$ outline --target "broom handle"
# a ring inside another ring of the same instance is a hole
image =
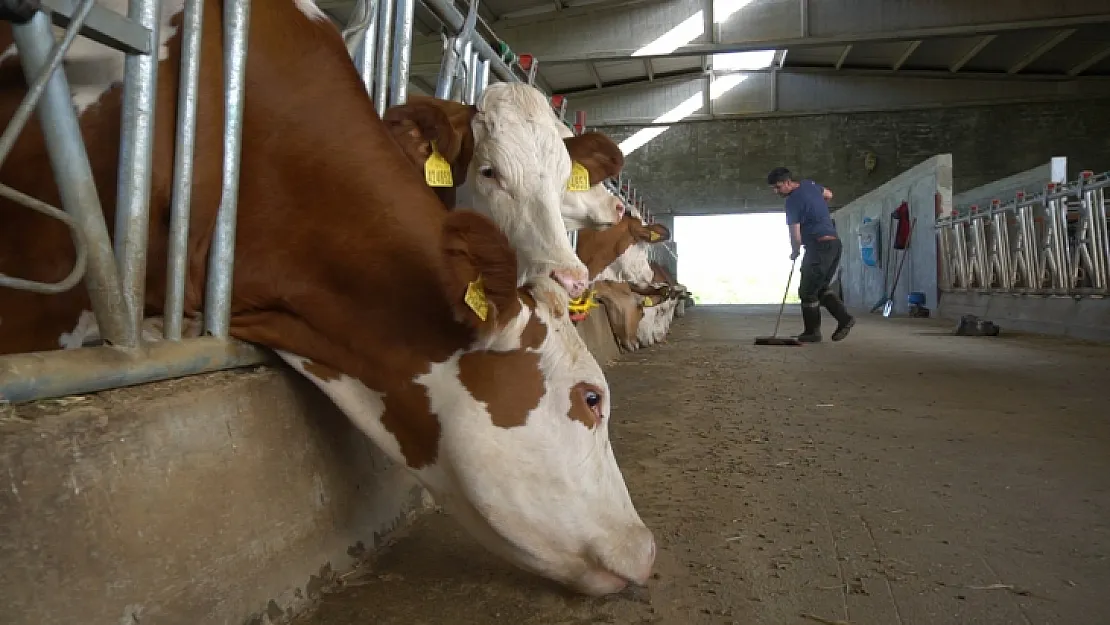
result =
[[[772,336],[776,336],[780,325],[785,305],[785,301],[788,295],[796,263],[796,258],[792,260],[792,264],[782,302],[776,323],[776,325]]]

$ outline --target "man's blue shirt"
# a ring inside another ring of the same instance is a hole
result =
[[[802,243],[808,248],[815,244],[819,237],[828,236],[836,236],[837,232],[831,218],[828,206],[823,196],[824,188],[810,179],[800,181],[799,186],[787,196],[785,203],[785,211],[788,225],[799,224]]]

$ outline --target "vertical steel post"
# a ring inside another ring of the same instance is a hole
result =
[[[396,0],[397,4],[396,24],[394,38],[393,65],[389,98],[390,106],[404,104],[407,100],[407,91],[411,67],[411,54],[413,39],[413,31],[415,0]]]
[[[187,254],[197,115],[197,98],[200,66],[204,0],[187,0],[184,10],[183,25],[181,70],[173,177],[173,189],[167,259],[167,288],[164,315],[164,335],[166,340],[180,340],[182,335],[185,284],[187,273]]]
[[[479,69],[480,57],[471,45],[470,52],[467,56],[466,77],[466,85],[465,89],[464,102],[472,105],[477,103],[479,74]]]
[[[118,195],[115,228],[115,255],[121,279],[121,286],[127,313],[123,346],[131,348],[138,346],[145,302],[149,214],[152,172],[153,138],[156,111],[158,52],[160,38],[161,0],[129,0],[128,18],[150,30],[151,55],[127,54],[125,61],[118,181]]]
[[[120,280],[95,183],[75,113],[68,83],[63,71],[59,69],[47,80],[37,110],[54,176],[65,211],[73,216],[87,242],[88,266],[86,285],[103,339],[113,344],[123,343],[126,333],[126,308],[121,291]],[[28,84],[48,65],[51,52],[55,44],[49,14],[39,11],[27,24],[12,24],[13,36]],[[79,9],[88,12],[92,8],[86,0]]]
[[[477,66],[477,86],[475,103],[480,98],[485,89],[488,87],[490,75],[490,60],[481,58],[479,53],[475,52],[475,58],[478,59]]]
[[[451,93],[450,99],[462,102],[466,104],[472,104],[467,98],[471,84],[472,68],[472,54],[473,46],[471,41],[468,38],[464,43],[459,58],[459,62],[463,67],[463,75],[462,84],[454,84]],[[458,69],[456,65],[456,74],[458,73]]]
[[[376,45],[378,34],[378,6],[374,6],[370,11],[370,20],[356,58],[356,65],[361,79],[369,95],[373,98],[374,88],[373,90],[376,58]]]
[[[225,124],[223,170],[223,181],[220,204],[208,261],[208,276],[204,315],[206,332],[220,338],[226,338],[229,331],[238,198],[242,135],[242,128],[251,0],[226,0],[224,6]]]
[[[374,94],[375,107],[379,117],[384,116],[387,106],[387,97],[390,84],[390,74],[391,66],[390,62],[391,42],[393,23],[393,11],[396,0],[379,0],[378,31],[376,76]]]

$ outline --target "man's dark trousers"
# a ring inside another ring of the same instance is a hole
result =
[[[804,331],[798,338],[804,341],[819,341],[821,320],[820,308],[822,304],[838,322],[838,326],[832,337],[834,341],[840,340],[846,336],[854,321],[837,295],[831,291],[829,287],[839,265],[842,252],[842,243],[838,238],[828,237],[820,239],[811,245],[807,245],[803,258],[798,293],[802,308]]]

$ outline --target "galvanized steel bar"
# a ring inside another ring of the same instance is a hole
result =
[[[502,60],[496,51],[482,37],[474,36],[474,42],[475,50],[484,58],[490,60],[491,72],[504,82],[520,82],[520,80]],[[458,33],[462,30],[466,18],[456,9],[452,0],[421,0],[425,6],[451,29]]]
[[[373,5],[369,9],[369,21],[356,55],[356,66],[361,79],[369,95],[373,97],[374,74],[375,66],[377,60],[376,53],[378,14],[377,6]]]
[[[149,30],[110,9],[94,6],[81,27],[80,34],[109,47],[126,53],[139,54],[150,54],[153,48]],[[81,9],[79,4],[73,0],[39,0],[43,9],[49,11],[49,16],[53,24],[61,28],[68,28]]]
[[[480,98],[485,89],[488,87],[490,75],[490,62],[488,59],[480,58],[480,54],[475,54],[475,57],[478,58],[477,69],[477,79],[476,100]]]
[[[114,246],[126,311],[125,333],[121,346],[130,348],[137,347],[140,341],[140,328],[144,310],[153,148],[153,133],[155,124],[158,58],[156,54],[142,55],[130,54],[125,60],[116,217]],[[160,37],[161,0],[130,0],[128,15],[130,19],[149,30],[153,49]]]
[[[459,57],[459,62],[461,66],[462,84],[457,83],[453,86],[450,99],[459,101],[465,104],[474,104],[468,99],[471,83],[471,74],[473,47],[471,40],[467,40],[462,44],[462,48]]]
[[[82,394],[263,363],[273,359],[272,353],[249,344],[233,340],[229,341],[212,337],[201,337],[179,342],[157,342],[144,345],[134,350],[121,350],[102,346],[11,355],[0,358],[0,402],[17,403]]]
[[[62,62],[65,54],[70,48],[95,4],[94,0],[82,0],[75,14],[61,41],[51,49],[44,63],[33,80],[28,81],[28,89],[21,103],[13,115],[0,138],[0,165],[3,164],[32,114],[44,91],[48,82]]]
[[[391,39],[393,23],[393,11],[396,0],[379,0],[377,57],[376,64],[376,75],[374,93],[375,107],[379,117],[384,116],[388,101],[387,97],[390,84],[390,68]]]
[[[71,230],[71,238],[76,252],[74,266],[66,277],[56,283],[45,283],[21,279],[0,273],[0,287],[22,290],[43,294],[58,294],[68,291],[78,284],[87,270],[87,246],[77,221],[70,215],[46,203],[24,194],[0,183],[0,196],[13,202],[20,203],[27,207],[64,223]]]
[[[231,298],[241,155],[244,84],[247,56],[251,0],[226,0],[224,6],[225,125],[222,192],[213,239],[208,260],[208,279],[205,302],[205,330],[216,337],[227,338],[229,330]]]
[[[414,11],[416,0],[396,0],[396,24],[394,36],[393,62],[389,100],[390,106],[403,105],[407,100],[407,92],[411,66],[411,52],[413,40]]]
[[[466,74],[465,103],[473,105],[477,103],[479,74],[478,69],[480,58],[478,54],[473,51],[473,44],[469,45],[470,52],[467,56]]]
[[[111,343],[121,342],[125,334],[125,307],[120,287],[120,280],[95,183],[75,113],[68,83],[60,68],[47,81],[37,108],[52,168],[63,206],[79,226],[88,247],[88,269],[86,285],[103,338]],[[48,62],[55,43],[48,15],[39,11],[27,24],[11,24],[12,32],[27,81],[31,84]]]
[[[166,340],[176,341],[181,339],[183,322],[185,285],[187,273],[187,254],[197,115],[197,100],[201,54],[201,41],[204,0],[187,0],[184,10],[183,23],[181,73],[178,103],[172,197],[167,259],[167,287],[164,314],[164,335]]]

